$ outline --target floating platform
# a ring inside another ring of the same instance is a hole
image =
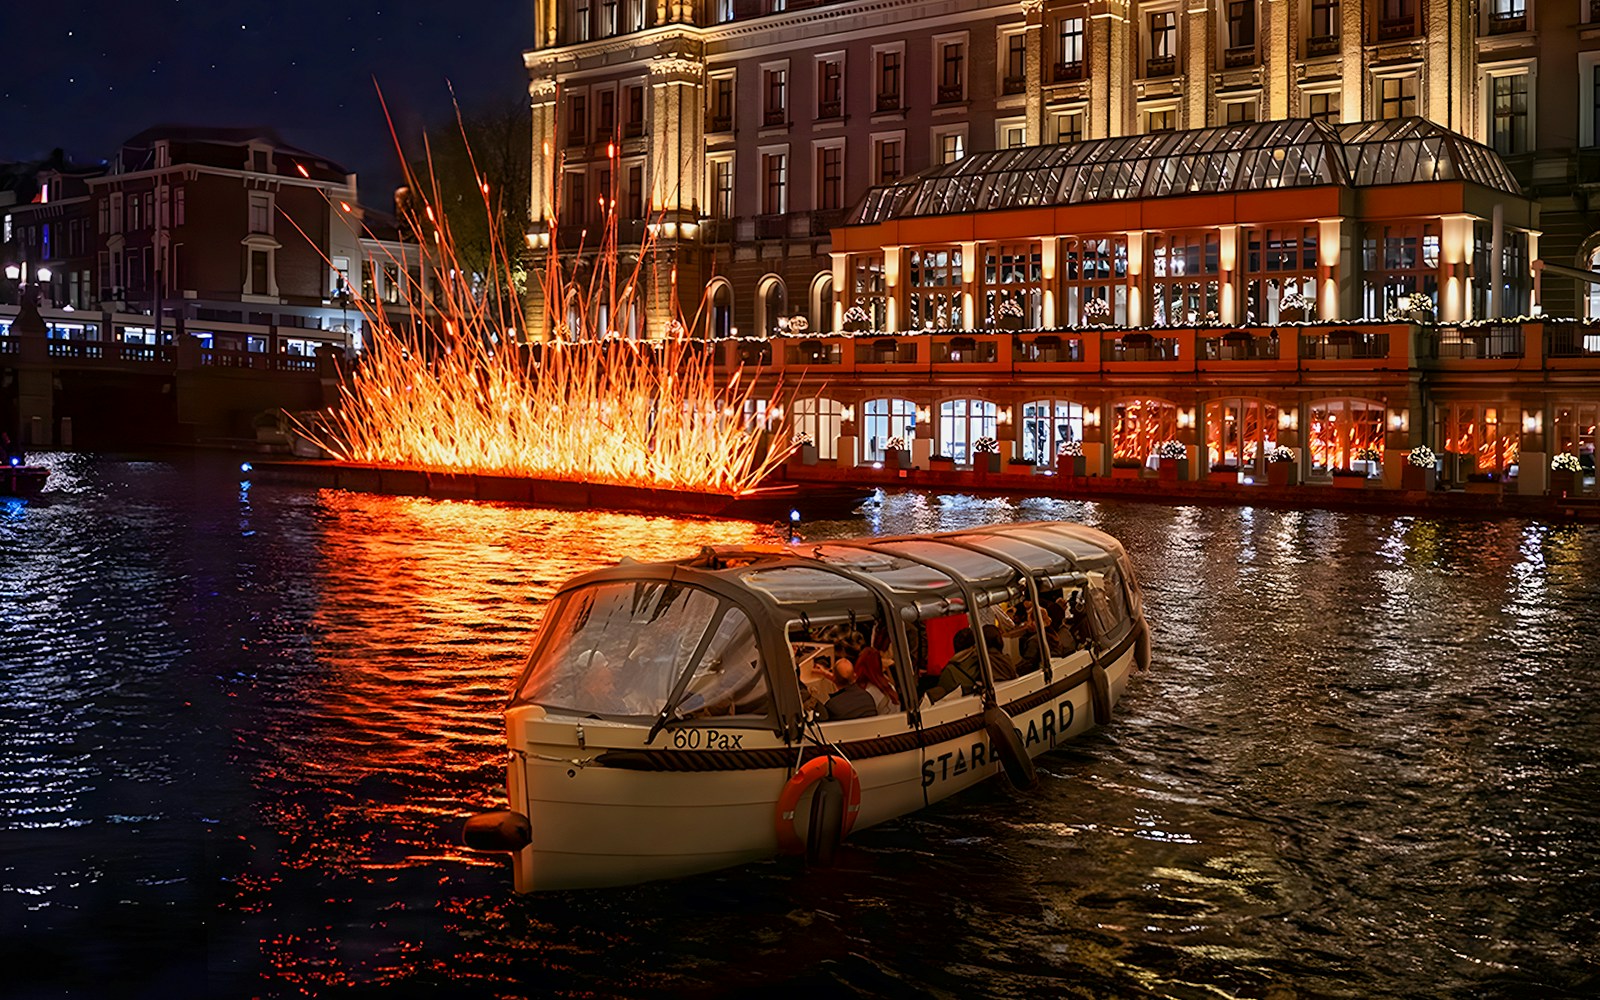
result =
[[[447,472],[323,460],[252,459],[252,478],[265,481],[379,494],[502,502],[568,509],[587,509],[754,520],[789,520],[791,511],[798,511],[805,522],[849,517],[875,489],[869,485],[790,482],[764,487],[744,495],[460,472]]]
[[[0,464],[0,496],[26,497],[35,496],[42,492],[47,480],[49,471],[47,467],[36,466]]]

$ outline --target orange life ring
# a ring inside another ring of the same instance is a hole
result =
[[[796,831],[795,814],[797,805],[808,789],[831,773],[843,786],[845,804],[840,835],[841,839],[850,832],[860,811],[861,789],[859,780],[851,764],[843,756],[816,756],[806,762],[785,784],[776,807],[775,826],[780,848],[785,853],[797,854],[804,851],[805,843]]]

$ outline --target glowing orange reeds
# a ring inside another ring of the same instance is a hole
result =
[[[490,279],[470,276],[455,253],[447,216],[432,207],[440,201],[437,181],[430,176],[432,197],[414,199],[401,221],[417,233],[423,271],[434,276],[432,288],[407,282],[403,300],[412,320],[393,324],[380,303],[357,300],[367,325],[366,351],[341,384],[339,406],[300,428],[334,457],[353,462],[727,493],[746,492],[783,462],[794,446],[768,436],[755,416],[757,409],[779,414],[780,390],[757,397],[753,381],[716,372],[714,345],[684,337],[689,325],[675,319],[665,339],[629,340],[610,335],[610,320],[639,300],[641,266],[654,250],[643,246],[631,274],[620,274],[614,221],[607,223],[586,290],[551,252],[544,281],[544,300],[552,308],[574,304],[551,321],[553,339],[529,338],[512,278],[517,267],[497,241]],[[489,183],[479,178],[485,209],[494,220]],[[408,261],[393,261],[403,275]]]

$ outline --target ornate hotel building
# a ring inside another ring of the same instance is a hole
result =
[[[1308,475],[1425,441],[1503,475],[1525,454],[1594,450],[1600,343],[1582,325],[1473,326],[1509,316],[1600,317],[1588,272],[1600,261],[1600,6],[1598,0],[1191,0],[801,2],[782,0],[537,0],[536,45],[527,51],[534,145],[533,240],[583,268],[612,217],[623,258],[653,240],[638,301],[586,310],[604,329],[660,337],[680,310],[702,335],[780,340],[723,345],[727,357],[835,380],[829,397],[801,419],[841,464],[876,459],[888,437],[915,438],[914,453],[963,456],[976,436],[998,435],[1012,453],[1045,459],[1058,439],[1084,441],[1094,469],[1141,451],[1152,434],[1187,441],[1196,466],[1259,463],[1266,444],[1300,445]],[[546,334],[585,305],[571,301],[534,311]]]

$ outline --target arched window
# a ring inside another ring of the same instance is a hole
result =
[[[1322,469],[1349,469],[1363,448],[1384,449],[1385,405],[1379,401],[1355,398],[1335,398],[1315,401],[1308,407],[1306,427],[1308,446],[1311,452],[1313,466]]]
[[[1117,401],[1112,408],[1111,428],[1114,459],[1133,459],[1143,462],[1150,458],[1162,442],[1177,439],[1177,409],[1174,403],[1158,399],[1137,398]]]
[[[1065,443],[1083,441],[1083,408],[1081,404],[1061,399],[1043,399],[1024,403],[1021,408],[1020,428],[1022,456],[1043,466],[1053,465],[1058,449]]]
[[[963,463],[971,461],[972,447],[979,438],[996,436],[997,408],[994,403],[979,399],[955,399],[941,403],[939,409],[938,442],[940,453]]]
[[[785,315],[786,294],[782,278],[769,274],[758,284],[757,303],[757,329],[753,335],[763,338],[770,337],[778,332],[778,320]]]
[[[1504,473],[1519,461],[1521,426],[1516,408],[1494,402],[1439,403],[1435,408],[1436,440],[1443,452],[1467,456],[1476,463],[1476,471]]]
[[[835,459],[843,407],[839,401],[824,397],[795,399],[792,407],[793,423],[796,435],[807,434],[816,445],[819,459]]]
[[[1256,467],[1259,472],[1267,451],[1277,443],[1278,411],[1276,405],[1266,400],[1250,397],[1233,397],[1211,400],[1205,404],[1205,441],[1211,463],[1241,467]]]
[[[864,416],[862,431],[864,439],[864,454],[867,461],[882,461],[885,443],[892,438],[902,438],[908,448],[914,435],[916,423],[916,406],[911,400],[896,398],[868,400],[863,406]]]
[[[1585,305],[1585,316],[1592,320],[1600,320],[1600,283],[1591,282],[1586,284],[1581,294]],[[1587,268],[1592,271],[1600,271],[1600,246],[1596,246],[1587,256]]]
[[[733,304],[731,284],[724,278],[715,278],[708,285],[707,294],[709,298],[709,336],[715,339],[723,339],[733,336]]]
[[[834,333],[834,309],[835,297],[832,274],[828,272],[821,272],[813,280],[811,289],[810,332],[817,334]]]

